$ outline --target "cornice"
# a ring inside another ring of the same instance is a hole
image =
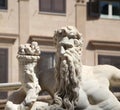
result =
[[[34,41],[38,42],[39,45],[47,45],[54,46],[54,44],[53,37],[45,36],[37,36],[31,35],[29,40],[31,41],[29,42]]]
[[[52,52],[56,52],[56,49],[54,43],[53,37],[49,36],[39,36],[31,35],[29,41],[30,42],[34,41],[38,42],[39,46],[40,46],[40,50],[43,51]]]
[[[107,50],[114,49],[119,49],[120,51],[120,42],[110,41],[102,41],[92,40],[88,43],[90,44],[92,48],[96,49],[100,49],[98,48],[103,49],[109,49]]]
[[[0,33],[0,43],[14,43],[16,39],[17,39],[19,35],[17,34],[5,33]]]

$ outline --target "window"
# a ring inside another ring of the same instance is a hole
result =
[[[106,18],[120,18],[120,2],[116,1],[100,1],[100,13],[101,17]]]
[[[65,13],[66,11],[66,0],[39,0],[39,11],[43,12],[47,12],[58,13]]]
[[[8,49],[2,48],[0,48],[0,83],[4,83],[8,82]],[[0,99],[4,99],[7,98],[7,93],[5,92],[0,92]]]
[[[98,19],[99,15],[99,0],[89,0],[89,2],[87,4],[87,9],[89,17],[97,17]]]
[[[111,18],[120,19],[120,1],[115,0],[111,1],[111,0],[110,1],[106,0],[89,0],[89,2],[87,4],[88,14],[93,17],[97,17],[98,19],[98,17],[105,18]]]
[[[120,69],[120,56],[114,56],[102,55],[98,55],[98,64],[107,64],[112,65]]]
[[[8,3],[7,2],[9,1],[5,0],[0,0],[0,9],[7,9],[8,6],[7,5]]]
[[[53,68],[55,65],[55,53],[46,52],[42,52],[40,56],[39,67],[38,66],[39,69],[44,71],[44,70]]]

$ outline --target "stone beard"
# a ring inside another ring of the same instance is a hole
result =
[[[80,65],[82,66],[80,59],[81,61],[81,48],[79,47],[70,48],[66,49],[64,44],[64,46],[61,46],[61,50],[64,50],[64,53],[62,54],[58,54],[57,58],[58,60],[57,59],[56,72],[58,74],[56,74],[58,86],[56,94],[59,98],[63,98],[61,99],[60,100],[64,103],[61,103],[63,107],[66,107],[64,108],[71,110],[69,109],[74,109],[76,104],[75,104],[79,95],[79,91],[80,87],[79,89],[80,76],[81,70]]]

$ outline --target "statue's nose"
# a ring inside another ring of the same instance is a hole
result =
[[[68,39],[68,37],[64,37],[60,43],[62,47],[63,46],[65,50],[68,48],[72,48],[74,44],[74,43],[73,39]]]
[[[60,44],[60,50],[59,50],[61,55],[63,55],[65,53],[67,49],[72,48],[74,46],[74,42],[73,39],[68,39],[68,37],[64,37],[59,44]]]
[[[61,46],[60,49],[60,53],[62,56],[65,52],[65,50],[64,46]]]

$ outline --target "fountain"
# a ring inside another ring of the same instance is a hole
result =
[[[54,36],[55,45],[57,50],[56,55],[56,64],[55,69],[53,74],[56,76],[50,80],[54,80],[55,84],[53,84],[53,88],[49,88],[50,82],[49,80],[47,86],[45,87],[49,89],[48,93],[49,92],[54,94],[51,94],[52,98],[52,103],[48,103],[36,100],[38,99],[39,93],[42,89],[38,82],[38,78],[40,81],[40,77],[36,78],[35,66],[36,68],[37,61],[40,57],[40,50],[38,45],[35,41],[30,44],[21,45],[19,49],[17,58],[18,58],[21,68],[20,74],[22,85],[21,89],[16,92],[21,94],[21,99],[18,103],[14,103],[15,101],[9,99],[19,100],[18,98],[14,96],[15,93],[12,94],[8,100],[5,110],[120,110],[120,103],[110,90],[109,88],[110,86],[110,81],[119,83],[120,79],[120,70],[113,66],[108,65],[86,66],[82,64],[82,59],[83,39],[82,34],[78,32],[78,31],[75,27],[69,26],[68,27],[64,27],[55,31]],[[45,78],[48,76],[44,77]]]

